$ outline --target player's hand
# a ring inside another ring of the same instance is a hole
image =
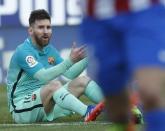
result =
[[[70,58],[71,59],[73,63],[75,63],[81,60],[86,57],[86,47],[87,46],[83,45],[79,47],[76,47],[76,43],[74,41],[71,49]]]

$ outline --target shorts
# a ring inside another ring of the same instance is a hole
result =
[[[20,100],[16,103],[15,102],[16,109],[15,107],[16,111],[15,113],[13,110],[12,115],[12,116],[15,122],[18,123],[34,123],[38,122],[51,121],[57,118],[66,116],[71,115],[74,113],[69,110],[67,110],[60,107],[59,107],[56,103],[52,112],[48,114],[45,113],[44,108],[42,104],[41,98],[40,95],[40,90],[41,90],[40,88],[30,94],[26,95]],[[65,84],[63,87],[67,89],[67,85],[69,84]]]
[[[95,53],[94,55],[98,62],[98,69],[96,79],[101,87],[105,96],[113,95],[121,91],[125,88],[128,81],[132,76],[133,72],[142,67],[148,66],[153,67],[158,67],[165,68],[165,39],[164,35],[165,19],[165,7],[161,5],[157,5],[152,7],[149,9],[140,12],[132,13],[127,13],[123,14],[104,20],[97,20],[89,17],[85,18],[81,27],[84,38],[85,43],[89,44],[94,47]]]

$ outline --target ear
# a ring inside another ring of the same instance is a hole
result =
[[[32,35],[33,34],[33,30],[32,27],[29,27],[28,29],[29,35]]]

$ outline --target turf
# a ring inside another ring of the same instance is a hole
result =
[[[7,99],[6,86],[5,85],[1,85],[0,88],[0,121],[1,125],[3,123],[13,123],[11,116],[11,114],[9,112],[7,103]]]
[[[81,116],[77,115],[75,115],[68,117],[58,119],[50,123],[40,123],[36,124],[24,125],[14,124],[14,122],[13,121],[7,105],[7,96],[6,89],[5,85],[1,85],[0,88],[0,131],[47,131],[45,130],[50,131],[109,131],[113,124],[110,123],[106,121],[105,115],[103,114],[100,115],[95,122],[88,123],[88,124],[83,122],[83,118]],[[84,97],[80,98],[83,102],[87,104],[92,103],[87,98],[83,96]],[[142,126],[140,125],[138,126],[137,127],[137,131],[142,131]]]

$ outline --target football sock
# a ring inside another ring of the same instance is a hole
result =
[[[144,114],[144,120],[146,127],[146,131],[165,131],[165,111],[163,110],[158,109],[158,110],[151,111]]]
[[[87,105],[84,104],[78,99],[73,95],[66,90],[66,89],[62,87],[63,88],[61,88],[54,92],[53,97],[54,101],[61,107],[75,112],[83,116],[84,116],[87,110]]]
[[[92,81],[90,81],[87,86],[85,90],[85,95],[91,100],[96,103],[98,103],[104,99],[104,97],[102,93],[101,89],[97,84],[96,82]]]

